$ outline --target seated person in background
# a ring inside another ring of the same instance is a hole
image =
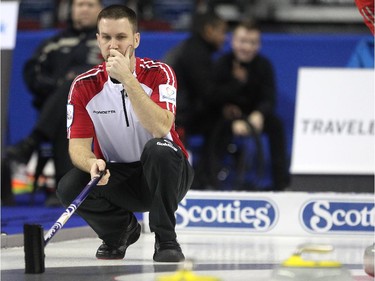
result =
[[[222,127],[218,138],[217,130],[209,143],[215,142],[215,146],[222,150],[216,151],[214,155],[223,155],[231,139],[235,136],[246,136],[252,133],[250,129],[252,126],[257,134],[266,133],[268,137],[272,164],[273,190],[283,190],[287,185],[289,181],[284,130],[281,120],[275,115],[276,89],[273,67],[270,61],[259,53],[261,46],[261,32],[257,24],[251,21],[243,21],[234,28],[231,44],[232,50],[219,58],[214,68],[215,72],[214,76],[215,86],[211,99],[212,107],[222,113],[217,125]]]
[[[226,40],[227,23],[213,12],[207,12],[194,15],[190,36],[176,47],[168,53],[164,61],[173,66],[178,81],[179,91],[177,102],[179,106],[176,118],[176,122],[177,130],[189,149],[189,145],[187,139],[192,135],[200,134],[205,138],[208,131],[216,117],[208,106],[208,101],[209,93],[213,87],[213,56],[217,51],[221,49]],[[192,188],[199,189],[202,184],[200,178],[204,172],[198,163],[196,178]]]
[[[24,79],[34,98],[33,104],[39,112],[39,117],[30,135],[15,145],[6,148],[6,159],[27,164],[32,154],[42,142],[51,142],[52,146],[55,169],[55,177],[56,183],[72,166],[68,152],[68,141],[66,137],[66,101],[72,81],[79,74],[102,62],[103,60],[96,42],[96,19],[102,8],[102,0],[71,0],[71,22],[66,29],[41,44],[32,57],[24,66]]]

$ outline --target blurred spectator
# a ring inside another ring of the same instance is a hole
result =
[[[42,43],[31,58],[26,63],[24,69],[24,79],[33,96],[33,104],[39,112],[39,117],[30,135],[15,145],[6,148],[6,159],[26,164],[30,159],[33,152],[39,149],[42,143],[48,142],[52,143],[53,158],[55,167],[55,179],[56,183],[72,166],[68,153],[68,141],[66,135],[66,103],[71,83],[77,75],[102,62],[102,58],[96,40],[96,18],[102,7],[101,0],[72,0],[71,7],[71,19],[67,28],[61,31],[56,35]]]
[[[14,205],[15,203],[13,194],[12,190],[11,175],[11,169],[9,163],[9,162],[4,159],[2,159],[1,166],[1,205],[3,206],[7,206]]]
[[[212,91],[213,85],[213,55],[222,48],[226,38],[227,23],[217,15],[211,12],[199,13],[194,16],[192,26],[191,35],[168,54],[165,59],[175,70],[178,82],[179,92],[177,96],[178,110],[176,117],[176,122],[177,130],[187,146],[189,147],[187,140],[190,136],[198,134],[205,137],[215,119],[215,114],[209,106],[210,91]],[[204,174],[204,164],[198,165],[195,178],[195,182],[192,188],[200,188],[206,184],[201,181],[201,178]]]
[[[206,13],[196,15],[193,21],[191,36],[179,45],[174,51],[174,58],[165,60],[171,61],[176,72],[179,85],[179,95],[182,99],[179,104],[180,108],[177,118],[177,125],[183,127],[188,135],[204,133],[207,125],[204,121],[206,116],[210,116],[208,109],[206,107],[208,94],[212,88],[213,54],[223,46],[226,36],[226,23],[214,13]]]
[[[227,148],[233,137],[244,137],[264,133],[268,135],[269,148],[271,156],[272,174],[273,185],[271,190],[282,190],[287,186],[289,181],[284,130],[282,122],[275,114],[276,96],[276,90],[273,66],[269,60],[259,53],[261,46],[261,32],[257,24],[251,21],[244,21],[235,27],[231,42],[232,50],[220,57],[214,67],[215,77],[215,87],[211,101],[215,109],[222,113],[213,129],[209,147],[211,151],[215,147],[215,151],[211,152],[209,159],[219,159],[207,167],[215,168],[215,163],[220,163],[220,158],[227,152]],[[214,180],[219,170],[215,170],[211,179]]]

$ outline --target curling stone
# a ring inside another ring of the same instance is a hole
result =
[[[272,272],[272,281],[344,281],[354,281],[350,273],[347,269],[343,267],[341,263],[337,261],[327,260],[305,260],[302,256],[303,253],[315,253],[319,254],[328,253],[333,251],[333,247],[328,245],[301,245],[294,253]]]
[[[373,277],[374,277],[374,260],[375,246],[375,242],[373,245],[369,246],[365,249],[364,258],[364,269],[367,274]]]
[[[191,260],[186,260],[183,264],[182,262],[181,268],[174,273],[175,274],[159,276],[156,280],[159,281],[222,281],[219,278],[212,276],[197,275],[192,271],[193,267],[193,261]]]

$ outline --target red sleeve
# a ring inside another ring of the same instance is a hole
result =
[[[86,106],[91,97],[86,94],[87,90],[84,81],[77,81],[72,85],[68,107],[70,109],[72,116],[72,120],[70,126],[68,126],[68,138],[89,138],[94,137],[94,127],[91,119],[86,109]]]
[[[356,6],[357,4],[358,9],[362,16],[366,25],[367,25],[373,35],[374,35],[374,1],[372,0],[355,0]]]
[[[158,70],[158,74],[153,91],[151,98],[153,101],[161,107],[170,111],[174,114],[176,114],[176,104],[177,86],[177,82],[175,74],[173,70],[169,65],[160,62],[160,67]]]

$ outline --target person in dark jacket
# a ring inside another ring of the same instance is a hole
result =
[[[79,74],[102,62],[103,60],[96,42],[96,19],[102,8],[102,0],[71,0],[71,18],[70,23],[65,30],[60,31],[59,33],[43,42],[24,66],[24,79],[33,97],[33,106],[40,112],[37,121],[30,135],[16,144],[6,149],[6,158],[25,164],[29,161],[32,154],[44,142],[52,142],[52,150],[55,168],[55,177],[56,183],[72,166],[68,153],[68,141],[66,137],[66,101],[72,81]]]
[[[193,135],[201,135],[205,139],[209,128],[215,118],[215,114],[211,110],[209,106],[210,93],[213,87],[213,66],[214,60],[213,56],[223,47],[226,39],[227,24],[225,20],[213,12],[205,12],[194,15],[190,36],[167,54],[164,61],[174,67],[179,87],[179,93],[177,102],[179,107],[176,117],[176,123],[177,131],[189,150],[189,138]],[[197,171],[192,189],[201,189],[206,183],[202,177],[205,173],[205,164],[200,161],[196,166]],[[206,150],[203,145],[202,151]],[[197,159],[202,158],[198,155]]]
[[[217,15],[211,12],[202,14],[198,14],[194,17],[191,35],[180,47],[179,54],[176,58],[174,65],[180,89],[179,93],[182,100],[179,104],[180,106],[176,121],[176,126],[182,126],[185,130],[187,135],[196,134],[203,134],[206,130],[207,118],[211,117],[210,110],[207,106],[210,92],[212,88],[213,75],[213,55],[222,48],[226,38],[226,34],[227,26],[226,22]]]
[[[289,181],[284,130],[282,122],[275,114],[276,96],[276,88],[273,67],[269,59],[259,53],[261,46],[261,32],[259,26],[254,22],[249,20],[240,23],[234,28],[231,43],[232,50],[218,59],[215,65],[214,82],[215,87],[210,99],[212,103],[211,107],[222,113],[214,129],[210,130],[211,134],[211,145],[214,141],[217,150],[211,156],[221,157],[225,152],[233,137],[249,136],[251,134],[260,134],[265,133],[268,137],[272,164],[273,190],[283,190]]]

